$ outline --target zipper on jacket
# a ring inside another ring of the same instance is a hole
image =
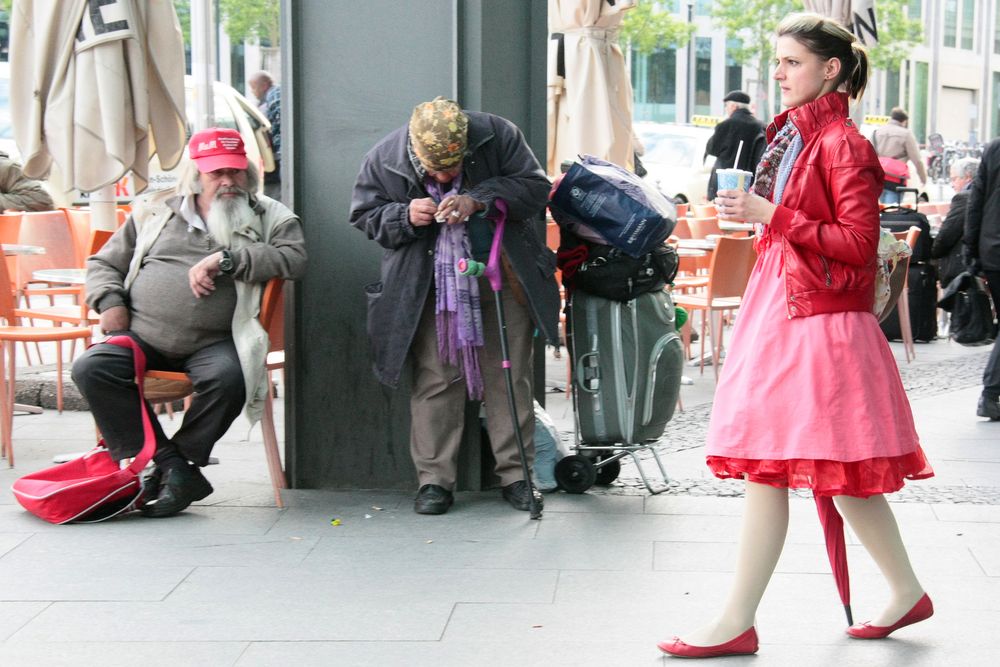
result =
[[[827,260],[824,256],[820,255],[820,258],[823,265],[826,277],[825,285],[829,288],[832,284],[832,277]]]

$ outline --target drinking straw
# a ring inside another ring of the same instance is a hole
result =
[[[734,163],[734,169],[738,169],[739,159],[740,155],[743,145],[744,141],[740,139]]]

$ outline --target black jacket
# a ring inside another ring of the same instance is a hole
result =
[[[439,225],[415,227],[409,223],[408,205],[411,200],[428,196],[410,161],[407,149],[408,128],[404,125],[383,139],[365,156],[352,196],[350,222],[382,246],[381,281],[365,286],[368,299],[368,331],[374,359],[374,372],[381,383],[396,387],[427,297],[434,281],[434,252]],[[488,212],[495,212],[494,201],[501,197],[508,205],[508,218],[503,241],[504,252],[524,290],[535,323],[541,333],[551,344],[558,344],[559,293],[555,277],[555,255],[542,242],[534,227],[545,206],[550,184],[516,125],[493,114],[465,111],[469,118],[468,145],[463,164],[462,192],[486,204]],[[482,307],[489,307],[488,294]]]
[[[960,273],[964,270],[961,241],[964,233],[965,217],[970,191],[966,189],[954,195],[947,215],[933,243],[931,251],[931,257],[939,260],[938,269],[941,285],[946,286]]]
[[[755,173],[757,165],[766,147],[766,142],[763,123],[748,110],[739,108],[727,119],[718,124],[713,135],[707,143],[705,155],[716,155],[716,160],[709,179],[707,195],[709,202],[715,198],[717,191],[716,171],[720,168],[738,168]],[[739,165],[733,165],[741,139],[744,143],[741,153]]]
[[[1000,139],[994,139],[984,149],[980,165],[972,184],[968,201],[963,238],[965,250],[969,257],[980,261],[982,268],[988,271],[1000,271]]]

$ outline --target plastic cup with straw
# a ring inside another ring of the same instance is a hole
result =
[[[753,176],[751,172],[735,168],[739,163],[740,156],[744,142],[741,140],[738,145],[736,156],[734,163],[734,167],[730,169],[720,169],[716,171],[718,190],[748,190]]]

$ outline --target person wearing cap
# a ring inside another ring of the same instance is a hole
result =
[[[709,202],[714,201],[718,189],[716,173],[719,168],[737,168],[754,173],[761,156],[766,146],[763,123],[754,116],[750,109],[750,96],[743,91],[735,90],[728,93],[724,98],[726,119],[717,124],[713,133],[706,145],[704,158],[713,154],[716,159],[709,178],[707,197]],[[740,142],[744,143],[741,151],[739,150]],[[739,164],[735,160],[739,151]]]
[[[541,497],[524,478],[505,390],[497,322],[487,279],[457,275],[454,263],[468,254],[469,217],[478,212],[494,218],[506,210],[506,231],[503,237],[503,292],[513,385],[520,431],[530,460],[533,456],[533,330],[556,344],[559,298],[554,276],[555,260],[535,229],[543,213],[550,184],[517,126],[494,114],[463,110],[456,102],[439,98],[416,106],[408,123],[389,134],[365,155],[353,192],[350,222],[384,248],[380,281],[367,286],[369,335],[377,380],[396,388],[406,365],[412,370],[410,448],[420,487],[413,507],[418,514],[443,514],[452,505],[467,399],[485,401],[488,431],[504,498],[517,509],[528,511],[532,493],[541,506]]]
[[[172,516],[214,490],[199,468],[206,465],[213,447],[243,409],[251,424],[259,420],[268,387],[265,369],[267,335],[257,320],[264,283],[273,278],[296,279],[305,272],[306,254],[301,226],[295,214],[278,201],[257,194],[260,175],[247,158],[241,135],[233,129],[212,128],[193,134],[178,188],[137,201],[128,220],[87,263],[86,290],[88,305],[99,313],[101,332],[129,335],[145,352],[148,369],[186,372],[194,385],[193,399],[176,434],[167,438],[155,416],[152,421],[157,441],[153,471],[146,479],[147,492],[141,512],[150,517]],[[88,402],[97,425],[112,456],[119,460],[137,455],[144,441],[131,350],[107,344],[96,344],[79,357],[73,365],[72,378]]]

